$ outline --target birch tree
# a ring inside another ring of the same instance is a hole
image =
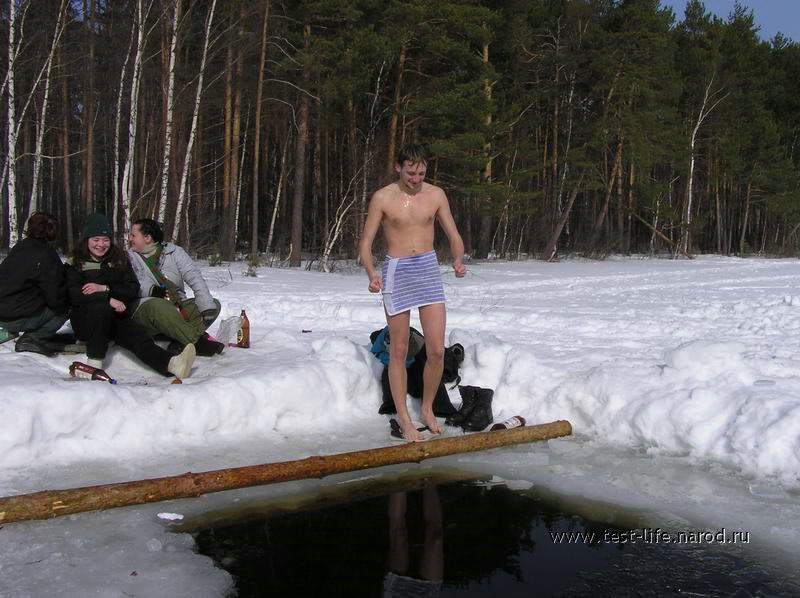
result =
[[[192,159],[193,148],[197,132],[199,113],[204,86],[204,79],[211,36],[211,32],[217,0],[212,0],[206,17],[203,47],[194,102],[189,138],[183,162],[182,172],[179,187],[179,195],[171,238],[177,240],[187,199],[187,187],[188,175]]]
[[[6,161],[8,170],[7,191],[7,212],[9,228],[9,248],[16,244],[18,237],[18,213],[16,203],[16,156],[17,128],[15,108],[16,99],[15,90],[15,65],[17,53],[17,47],[15,42],[16,20],[17,16],[16,5],[16,0],[9,0],[8,29],[8,55],[7,90],[8,94],[7,109],[7,157]]]
[[[719,96],[721,90],[712,90],[714,82],[713,74],[705,88],[704,95],[690,135],[690,142],[689,169],[687,179],[686,205],[683,215],[681,229],[680,249],[682,253],[688,254],[690,246],[690,229],[692,221],[694,172],[696,160],[696,148],[698,133],[702,125],[709,115],[729,94]]]
[[[170,159],[173,137],[173,127],[175,71],[179,23],[181,16],[182,0],[174,0],[171,28],[171,39],[168,68],[168,81],[166,99],[165,137],[162,161],[161,186],[158,201],[157,217],[158,221],[163,223],[165,219],[168,200],[167,196],[170,173]]]
[[[145,0],[136,0],[135,22],[137,31],[137,41],[134,59],[130,95],[130,114],[128,130],[128,150],[123,171],[123,177],[121,209],[124,217],[123,234],[127,234],[130,229],[131,217],[131,204],[134,188],[133,170],[135,162],[138,125],[138,108],[139,90],[141,83],[145,46],[147,34],[145,30],[146,22],[153,4],[154,0],[149,0],[146,10],[144,6]]]
[[[131,35],[129,45],[124,60],[120,74],[116,105],[115,120],[115,127],[113,137],[113,171],[112,188],[113,222],[115,227],[119,228],[119,213],[122,209],[123,203],[121,199],[120,179],[121,157],[120,153],[121,139],[122,116],[125,86],[125,82],[127,75],[128,66],[136,37],[136,23],[134,22],[131,28]]]

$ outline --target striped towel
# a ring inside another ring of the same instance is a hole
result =
[[[397,258],[387,255],[382,268],[384,304],[387,314],[391,316],[418,307],[445,302],[445,298],[442,280],[435,251],[430,251],[423,254]]]

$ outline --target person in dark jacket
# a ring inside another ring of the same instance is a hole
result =
[[[0,327],[12,334],[23,333],[16,343],[15,350],[19,352],[34,352],[49,356],[54,355],[53,346],[47,342],[61,328],[68,316],[68,308],[63,264],[57,252],[49,243],[56,239],[57,225],[55,218],[47,212],[35,212],[28,220],[24,239],[15,245],[0,265]]]
[[[188,377],[195,355],[195,345],[187,345],[179,355],[173,356],[156,344],[143,328],[130,318],[130,309],[138,299],[139,284],[125,251],[113,244],[111,226],[104,215],[94,214],[87,218],[83,231],[83,235],[66,267],[69,298],[72,305],[70,318],[76,336],[87,342],[87,356],[89,365],[102,368],[108,345],[111,340],[134,353],[138,358],[153,369],[166,376],[172,374],[179,378]]]

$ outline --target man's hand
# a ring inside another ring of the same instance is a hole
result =
[[[110,289],[105,285],[94,283],[87,283],[82,286],[82,293],[85,295],[89,295],[100,292],[106,292]]]
[[[368,288],[370,293],[376,293],[382,291],[382,285],[381,278],[378,274],[374,274],[376,275],[371,276],[369,286]]]
[[[460,278],[464,277],[467,271],[467,267],[459,260],[456,260],[453,265],[456,278]]]
[[[126,308],[124,303],[114,298],[110,298],[109,303],[116,313],[121,313],[125,312]]]
[[[217,314],[215,309],[209,309],[201,312],[201,316],[203,320],[205,327],[208,328],[216,319]]]

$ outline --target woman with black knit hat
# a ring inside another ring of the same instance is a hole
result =
[[[153,342],[144,329],[131,319],[129,308],[138,298],[139,284],[128,260],[126,252],[114,244],[112,227],[104,215],[94,214],[88,217],[84,226],[83,235],[67,264],[67,286],[72,308],[70,318],[76,336],[87,342],[87,356],[89,365],[102,368],[109,341],[113,341],[132,352],[143,362],[165,376],[174,375],[179,378],[188,377],[195,355],[194,345],[187,345],[179,355],[173,356]]]

